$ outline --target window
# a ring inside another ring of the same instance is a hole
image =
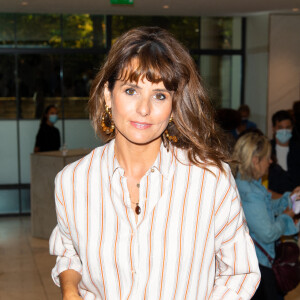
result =
[[[90,54],[75,54],[69,55],[65,54],[63,58],[63,85],[64,117],[67,119],[76,119],[88,118],[87,103],[89,98],[89,94],[93,78],[94,78],[100,67],[104,58],[104,55]]]
[[[205,18],[201,18],[201,42],[200,40],[201,49],[241,49],[242,45],[241,44],[241,18],[233,18],[229,17],[225,18],[217,18],[207,17]]]
[[[87,106],[91,84],[94,77],[103,63],[111,45],[125,31],[138,26],[159,26],[168,30],[187,47],[195,60],[204,81],[210,97],[216,108],[224,107],[237,108],[241,102],[243,58],[244,52],[242,41],[242,19],[238,17],[215,17],[145,16],[110,16],[83,14],[18,14],[0,13],[0,139],[4,141],[0,163],[0,214],[23,213],[30,212],[30,157],[42,114],[46,106],[53,103],[58,107],[60,120],[57,124],[61,132],[62,142],[71,147],[84,147],[97,145],[88,117]]]
[[[0,55],[0,119],[17,119],[17,113],[16,96],[15,87],[16,87],[14,75],[15,65],[15,59],[14,55]]]
[[[60,47],[61,43],[60,15],[54,14],[46,14],[48,15],[40,14],[21,14],[16,16],[16,35],[17,43],[18,47]]]
[[[199,17],[177,17],[155,16],[112,16],[112,43],[123,33],[133,28],[141,26],[158,26],[164,28],[168,30],[189,49],[199,48]]]
[[[33,54],[23,55],[19,55],[18,59],[19,89],[20,100],[19,116],[23,119],[41,119],[44,109],[50,104],[54,104],[58,107],[60,112],[61,102],[60,67],[60,56],[55,55]]]
[[[104,16],[100,16],[84,14],[82,15],[63,15],[63,47],[68,48],[80,48],[105,47],[105,29]]]
[[[14,45],[15,41],[15,19],[14,14],[0,14],[0,29],[1,27],[0,34],[0,47],[10,47]]]

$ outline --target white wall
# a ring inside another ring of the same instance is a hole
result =
[[[65,141],[67,148],[71,149],[82,148],[88,149],[86,148],[92,149],[97,147],[103,145],[103,141],[102,141],[96,136],[93,128],[92,127],[90,120],[65,120]]]
[[[268,113],[269,117],[268,130],[268,135],[272,135],[271,116],[277,111],[283,109],[291,109],[294,101],[300,99],[300,19],[300,15],[270,15],[270,41],[269,64],[269,79],[268,102]]]
[[[249,105],[251,112],[250,119],[256,123],[259,129],[266,133],[267,98],[268,84],[268,53],[269,21],[269,15],[266,14],[247,18],[246,46],[245,87],[245,104]]]

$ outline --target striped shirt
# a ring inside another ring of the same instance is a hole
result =
[[[137,223],[131,206],[126,177],[114,155],[114,141],[95,149],[91,153],[80,160],[67,166],[55,177],[55,195],[58,225],[54,229],[50,239],[50,253],[57,256],[57,262],[51,273],[54,281],[59,286],[59,273],[72,268],[83,276],[78,287],[82,299],[136,300],[143,299],[155,300],[184,299],[250,299],[259,284],[260,276],[255,250],[249,234],[236,185],[228,166],[224,164],[226,172],[222,173],[217,167],[209,167],[209,171],[188,163],[183,150],[167,151],[162,144],[156,160],[140,181],[139,196],[141,211]]]

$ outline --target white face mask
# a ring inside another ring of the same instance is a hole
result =
[[[292,136],[292,132],[291,129],[280,129],[276,131],[276,138],[280,143],[284,144],[288,142]]]

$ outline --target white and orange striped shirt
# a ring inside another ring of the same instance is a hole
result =
[[[50,253],[57,256],[57,262],[51,273],[54,281],[59,286],[59,274],[68,269],[73,269],[83,275],[78,287],[82,299],[106,299],[110,300],[125,299],[132,300],[147,299],[151,300],[188,299],[250,299],[259,284],[260,276],[255,250],[249,234],[237,189],[228,165],[224,165],[227,173],[222,173],[215,167],[208,167],[211,172],[190,164],[182,164],[185,160],[184,151],[174,148],[180,161],[175,158],[172,151],[167,151],[162,144],[157,160],[140,181],[139,196],[141,211],[137,224],[131,205],[126,178],[114,155],[114,139],[110,143],[95,149],[91,153],[80,160],[67,166],[57,175],[55,183],[55,194],[58,224],[50,237]]]

